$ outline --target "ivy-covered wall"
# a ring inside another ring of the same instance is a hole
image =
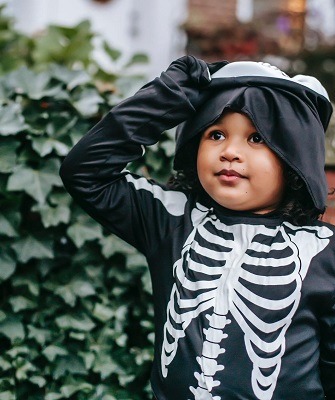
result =
[[[93,34],[87,21],[73,28],[51,27],[37,38],[27,38],[14,31],[9,20],[0,13],[0,46],[2,53],[9,55],[0,59],[0,208],[0,400],[48,400],[67,399],[112,400],[139,400],[152,399],[148,382],[153,351],[153,313],[150,282],[145,259],[131,247],[105,231],[76,206],[63,188],[58,173],[60,163],[74,143],[135,85],[139,84],[139,77],[129,74],[128,65],[146,58],[142,55],[134,56],[120,74],[112,74],[96,65],[91,56]],[[169,174],[173,149],[171,134],[165,133],[161,143],[147,150],[145,158],[130,168],[145,175],[164,180]],[[120,53],[105,45],[106,54],[115,59]]]

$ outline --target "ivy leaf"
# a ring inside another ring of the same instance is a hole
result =
[[[68,355],[68,353],[67,349],[64,348],[59,346],[53,345],[49,345],[51,346],[47,346],[42,352],[45,357],[51,362],[54,362],[57,356],[63,356]]]
[[[20,214],[17,212],[7,212],[6,215],[0,213],[0,235],[3,235],[9,237],[17,237],[18,235],[18,230],[17,232],[19,222],[20,220]]]
[[[40,282],[38,282],[36,277],[34,274],[30,273],[29,274],[21,275],[17,275],[12,278],[11,282],[14,288],[15,287],[26,286],[30,294],[31,293],[35,297],[39,295],[40,291]]]
[[[167,157],[171,157],[174,155],[175,151],[175,142],[172,140],[166,140],[160,144],[160,146],[164,151]]]
[[[92,367],[95,359],[95,355],[90,351],[91,352],[80,352],[79,355],[83,358],[85,366],[86,369],[90,370]],[[1,361],[0,364],[1,366]]]
[[[29,332],[27,337],[33,339],[42,346],[44,346],[46,342],[51,340],[52,335],[50,330],[45,329],[37,328],[32,325],[28,325],[28,330]]]
[[[71,225],[68,229],[67,234],[79,249],[86,241],[89,241],[97,239],[101,239],[103,236],[102,231],[102,227],[91,218],[85,215],[82,215],[75,224]]]
[[[18,261],[22,263],[26,263],[28,261],[33,258],[42,259],[47,258],[52,259],[54,256],[52,246],[53,248],[53,242],[50,240],[42,239],[38,239],[30,235],[16,241],[11,247],[15,252],[17,256]]]
[[[100,104],[104,102],[102,98],[98,93],[96,89],[90,88],[85,88],[78,94],[75,97],[72,104],[77,111],[84,117],[90,117],[95,115],[98,113]]]
[[[48,123],[45,130],[48,136],[55,138],[61,138],[68,140],[69,143],[71,143],[71,140],[69,140],[69,134],[73,129],[75,125],[78,121],[78,117],[76,116],[72,117],[71,115],[60,115],[57,117],[53,116],[52,120]]]
[[[85,382],[81,382],[83,383],[64,385],[61,388],[61,392],[64,396],[65,398],[69,398],[74,394],[79,392],[88,393],[93,390],[94,386],[90,384]]]
[[[121,322],[126,320],[128,312],[127,308],[127,304],[126,306],[125,304],[120,306],[115,310],[115,316],[116,320],[117,320]]]
[[[96,294],[95,290],[91,284],[92,283],[82,280],[78,279],[74,279],[66,285],[59,286],[55,291],[56,294],[63,298],[66,303],[73,307],[75,304],[77,296],[82,298]]]
[[[150,363],[152,360],[153,356],[152,351],[151,351],[148,349],[139,349],[135,348],[137,349],[132,349],[134,354],[136,354],[136,356],[135,361],[137,365],[142,365],[149,361]]]
[[[125,334],[119,334],[121,335],[116,335],[115,338],[115,342],[121,347],[125,347],[127,343],[127,335]]]
[[[12,296],[9,300],[9,302],[11,305],[14,312],[15,313],[19,312],[19,311],[28,309],[32,309],[36,308],[37,304],[29,299],[23,296]]]
[[[61,86],[58,82],[57,85],[51,83],[51,79],[52,77],[50,73],[46,71],[38,73],[32,71],[25,67],[23,67],[18,70],[10,74],[8,78],[8,85],[15,89],[16,93],[23,94],[27,95],[30,99],[36,100],[40,100],[44,97],[55,97],[61,90]]]
[[[32,207],[32,211],[39,212],[41,216],[43,225],[46,228],[59,225],[61,223],[65,223],[65,224],[69,222],[71,213],[69,207],[64,205],[60,205],[55,207],[50,206],[47,204],[38,204]]]
[[[138,53],[134,54],[126,65],[127,67],[131,66],[135,64],[142,63],[148,63],[149,61],[149,59],[147,55],[143,53]]]
[[[144,255],[138,252],[135,252],[137,253],[131,254],[127,257],[127,260],[126,264],[127,268],[134,270],[138,270],[142,271],[147,265],[147,263],[146,259]]]
[[[114,310],[102,304],[98,303],[96,303],[94,307],[92,315],[99,320],[103,322],[106,322],[112,318],[114,314]]]
[[[110,45],[105,41],[103,41],[103,48],[105,51],[113,61],[117,61],[120,57],[123,54],[118,50],[110,47]]]
[[[14,365],[16,364],[17,365],[15,373],[17,380],[26,380],[28,377],[28,373],[31,372],[35,372],[37,368],[30,362],[24,359],[20,358],[19,358],[15,360]]]
[[[10,391],[4,391],[0,393],[0,400],[17,400],[15,393]]]
[[[75,71],[58,64],[53,64],[50,71],[53,77],[60,81],[65,83],[67,85],[67,89],[71,91],[77,86],[84,85],[90,82],[91,78],[86,71],[82,70]]]
[[[1,153],[0,162],[0,173],[8,173],[12,172],[16,164],[17,158],[17,156],[16,151],[19,146],[19,142],[18,142],[11,138],[2,138],[0,142],[0,155]],[[1,124],[0,127],[1,129]]]
[[[96,292],[94,288],[90,282],[85,280],[81,279],[74,278],[70,283],[69,286],[71,289],[78,297],[83,298],[96,294]]]
[[[131,382],[133,382],[136,377],[134,374],[123,373],[118,375],[118,379],[121,386],[125,387]]]
[[[14,260],[6,249],[1,249],[0,258],[0,281],[3,281],[7,279],[11,276],[12,276],[15,271],[16,267],[16,261]]]
[[[87,66],[91,52],[93,47],[92,40],[93,35],[90,28],[91,28],[89,21],[86,20],[73,27],[69,27],[50,25],[44,35],[40,35],[34,42],[35,45],[32,53],[32,57],[37,66],[40,64],[44,65],[52,60],[57,62],[58,64],[69,65],[77,64]]]
[[[27,128],[24,118],[21,113],[21,108],[19,104],[14,103],[10,103],[10,104],[0,107],[0,135],[5,136],[14,135],[22,131]]]
[[[105,236],[100,239],[99,242],[101,246],[102,253],[105,258],[109,258],[116,253],[126,254],[128,255],[133,254],[137,251],[134,248],[127,243],[121,239],[114,235],[108,235],[110,236]]]
[[[151,295],[153,293],[151,277],[150,278],[149,268],[146,268],[145,271],[141,277],[142,284],[143,288],[147,293]]]
[[[23,325],[17,318],[13,317],[9,317],[4,320],[0,322],[0,333],[7,337],[12,343],[23,340],[25,336],[24,328]]]
[[[117,373],[117,375],[120,371],[120,367],[116,363],[109,355],[101,353],[99,353],[94,364],[93,371],[100,374],[102,379],[105,379],[113,373]]]
[[[74,317],[70,315],[64,315],[57,318],[56,319],[56,323],[59,328],[66,330],[76,330],[80,331],[87,332],[91,331],[95,326],[94,322],[87,316],[84,314],[79,317]]]
[[[32,144],[33,149],[42,157],[44,157],[49,154],[53,152],[54,150],[56,154],[60,156],[66,156],[70,149],[70,146],[64,143],[53,138],[47,137],[40,137],[38,138],[33,139]]]
[[[10,350],[6,352],[6,355],[9,355],[12,359],[16,359],[19,355],[25,355],[29,353],[29,348],[26,346],[13,346]]]
[[[73,331],[69,333],[69,337],[79,341],[81,342],[85,340],[85,333],[73,332]]]
[[[55,363],[56,364],[53,371],[53,376],[55,379],[59,379],[59,378],[68,374],[68,373],[78,375],[87,375],[87,371],[84,364],[83,360],[80,357],[72,355],[68,355],[70,356],[60,357],[58,358]]]
[[[45,162],[41,169],[37,170],[21,165],[15,168],[13,174],[8,178],[7,191],[24,191],[38,202],[44,204],[47,196],[50,192],[53,186],[61,187],[62,183],[58,174],[60,163],[57,159],[50,159]]]
[[[77,143],[83,136],[83,133],[88,131],[92,125],[84,122],[85,120],[82,119],[78,121],[78,122],[74,127],[69,134],[71,141],[73,145]]]
[[[65,206],[69,206],[71,204],[72,200],[72,198],[64,191],[60,192],[55,192],[51,193],[49,197],[50,203],[56,206],[59,205]]]
[[[29,378],[29,381],[34,384],[41,388],[45,386],[46,386],[47,382],[46,379],[41,376],[33,376]]]
[[[0,358],[0,369],[3,371],[7,371],[12,368],[12,366],[5,358],[1,357]]]

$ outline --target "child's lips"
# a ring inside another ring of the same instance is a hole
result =
[[[230,169],[231,170],[226,169],[222,169],[222,170],[214,174],[221,180],[219,181],[230,182],[234,182],[244,178],[246,177],[234,170]]]

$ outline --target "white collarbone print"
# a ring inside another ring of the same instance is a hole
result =
[[[204,340],[201,354],[196,358],[200,368],[194,375],[198,383],[197,387],[190,387],[190,394],[193,400],[221,400],[220,396],[212,394],[214,387],[219,386],[218,373],[223,374],[225,366],[219,364],[218,357],[225,352],[228,338],[224,328],[232,321],[227,317],[228,311],[243,331],[246,351],[253,365],[250,379],[255,398],[259,400],[271,400],[274,392],[281,367],[281,360],[285,350],[285,335],[300,301],[302,283],[307,273],[312,258],[323,250],[327,245],[332,232],[326,227],[296,227],[286,222],[275,228],[248,224],[226,225],[217,219],[210,210],[198,204],[192,212],[193,229],[185,243],[180,258],[174,265],[174,275],[175,279],[167,309],[167,320],[164,327],[164,339],[161,360],[162,373],[165,378],[168,374],[168,369],[178,350],[178,342],[184,338],[189,324],[202,313],[208,311],[205,315],[209,322],[208,328],[203,330]],[[265,313],[271,320],[261,319]],[[200,275],[202,279],[194,279]]]

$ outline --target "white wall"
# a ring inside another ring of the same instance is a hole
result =
[[[114,0],[105,4],[101,4],[88,0],[0,0],[8,5],[8,12],[14,16],[17,28],[25,33],[32,34],[41,30],[47,25],[51,23],[71,26],[85,19],[90,19],[94,31],[100,34],[114,47],[122,51],[124,59],[137,52],[144,52],[149,55],[151,62],[146,68],[149,79],[156,76],[169,65],[171,61],[184,53],[186,41],[185,35],[179,28],[187,16],[187,0]],[[95,56],[104,65],[107,61],[101,56],[101,52],[97,51]]]
[[[328,38],[333,40],[335,35],[335,5],[334,0],[307,0],[307,6],[308,10],[307,17],[307,23],[311,28],[321,32],[324,36],[327,41]]]
[[[135,47],[151,55],[153,66],[151,71],[151,75],[160,72],[168,66],[171,61],[185,53],[186,41],[186,34],[180,29],[180,25],[187,19],[187,0],[134,0],[135,12],[138,17],[138,35],[135,39]]]
[[[254,3],[253,5],[253,0],[237,0],[236,13],[237,18],[240,22],[245,23],[252,21],[253,15],[253,9]]]

